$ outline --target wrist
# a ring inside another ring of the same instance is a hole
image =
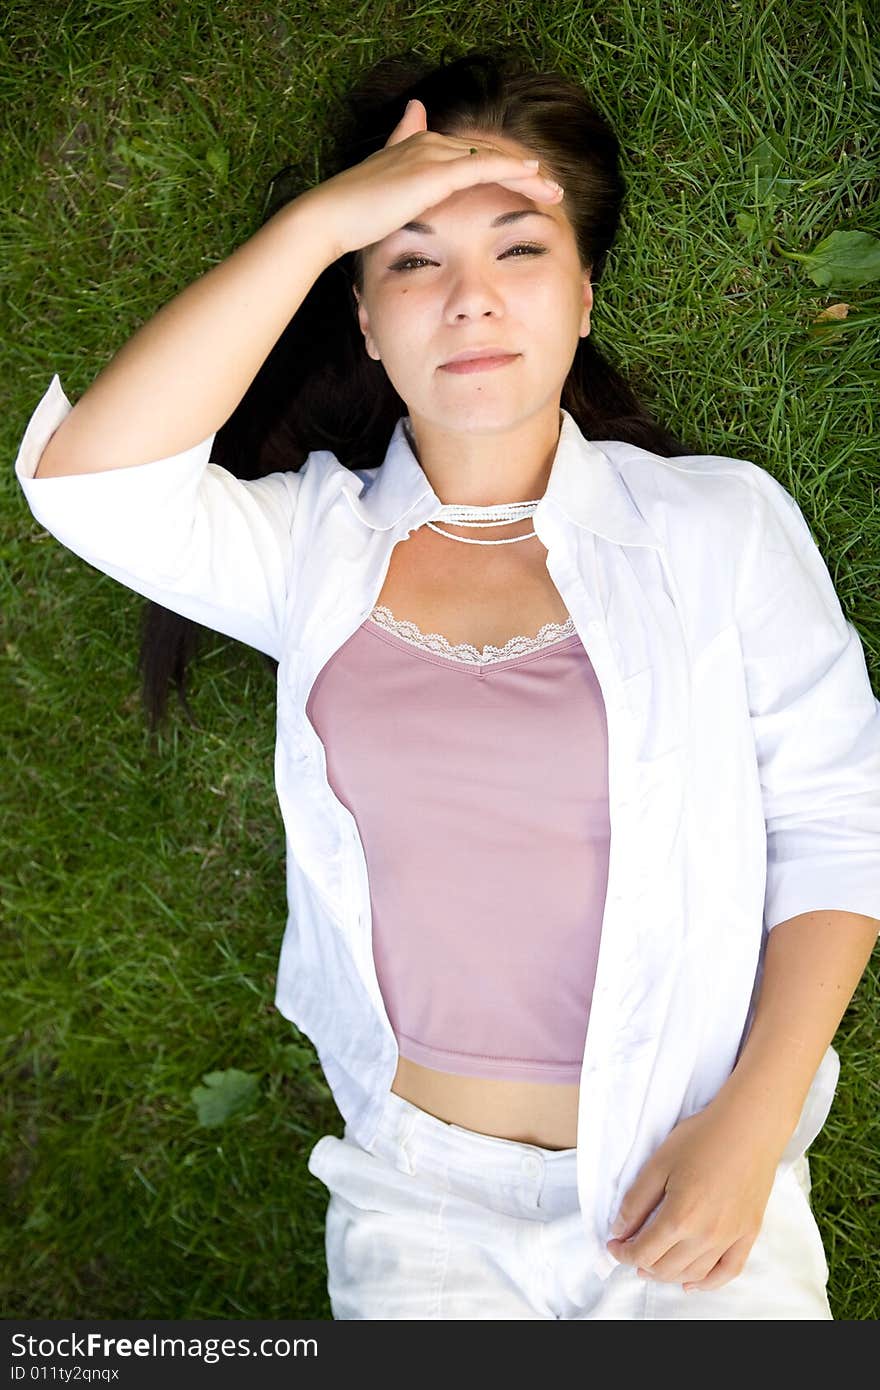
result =
[[[784,1099],[765,1077],[758,1077],[736,1066],[709,1105],[731,1125],[732,1132],[739,1137],[750,1134],[781,1156],[797,1127],[802,1107]]]
[[[325,184],[317,184],[306,190],[288,207],[299,229],[296,234],[298,245],[307,247],[313,257],[319,261],[324,270],[342,256],[350,248],[342,243],[342,239],[328,211],[332,203],[327,193]]]
[[[315,279],[344,253],[334,237],[335,230],[325,213],[325,209],[321,194],[321,184],[307,190],[281,207],[271,220],[281,226],[284,239],[296,253],[298,266],[306,263]]]

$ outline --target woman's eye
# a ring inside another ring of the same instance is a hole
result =
[[[531,254],[542,254],[546,251],[546,247],[527,243],[519,243],[509,249],[501,255],[499,259],[511,256],[514,252],[521,251]],[[406,271],[418,263],[425,264],[432,264],[427,258],[414,256],[405,259],[394,264],[391,269],[397,271]]]

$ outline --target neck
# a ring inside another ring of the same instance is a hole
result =
[[[433,490],[444,504],[484,506],[541,499],[546,489],[557,447],[562,419],[558,401],[552,401],[544,408],[509,427],[483,429],[479,431],[459,430],[417,414],[409,415],[407,432],[414,453]]]

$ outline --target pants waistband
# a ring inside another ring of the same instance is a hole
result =
[[[423,1174],[445,1185],[449,1190],[503,1213],[546,1219],[578,1210],[576,1148],[555,1150],[470,1130],[439,1119],[389,1090],[384,1103],[378,1129],[369,1151],[388,1161],[402,1173]]]

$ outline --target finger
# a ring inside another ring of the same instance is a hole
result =
[[[686,1292],[696,1288],[704,1288],[703,1281],[717,1266],[720,1256],[716,1258],[711,1257],[705,1261],[696,1262],[678,1274],[672,1281],[681,1284]]]
[[[684,1289],[712,1290],[721,1287],[735,1278],[742,1272],[750,1245],[744,1239],[734,1243],[719,1259],[711,1269],[698,1281],[687,1279],[683,1280]]]
[[[492,172],[497,168],[508,168],[513,174],[522,170],[525,177],[537,177],[548,176],[545,168],[542,175],[541,161],[535,156],[518,156],[478,139],[469,139],[459,140],[452,137],[444,137],[450,154],[455,161],[465,161],[475,169],[488,164]]]
[[[419,125],[424,125],[426,121],[426,109],[423,103],[417,98],[411,98],[405,106],[400,125],[405,121]]]
[[[461,162],[469,176],[462,187],[480,184],[494,183],[525,194],[533,200],[551,203],[560,202],[564,196],[564,190],[555,182],[531,169],[522,168],[520,172],[508,168],[512,157],[499,154],[499,160],[503,162],[497,169],[487,162],[477,169],[473,156],[469,162],[462,158]],[[514,166],[520,161],[513,159]]]
[[[633,1241],[650,1230],[656,1230],[656,1222],[661,1213],[668,1218],[668,1208],[665,1204],[667,1175],[655,1167],[653,1172],[648,1168],[643,1168],[636,1180],[626,1193],[611,1224],[612,1235],[618,1240]]]
[[[606,1244],[610,1254],[621,1262],[632,1266],[653,1270],[659,1263],[678,1243],[678,1238],[674,1235],[664,1235],[662,1231],[656,1236],[653,1231],[649,1235],[641,1233],[626,1240],[611,1240]]]
[[[521,157],[512,155],[488,142],[467,140],[459,140],[454,137],[444,137],[454,162],[467,162],[473,182],[495,182],[513,187],[515,191],[520,191],[519,184],[523,179],[533,183],[534,188],[544,196],[548,187],[553,197],[563,196],[564,191],[535,157]]]
[[[473,158],[477,155],[485,156],[490,155],[517,160],[518,156],[511,156],[509,152],[494,144],[489,140],[481,136],[471,137],[460,137],[452,135],[444,137],[447,145],[461,153]]]
[[[557,184],[552,184],[546,179],[526,171],[524,175],[511,178],[504,178],[496,180],[500,186],[508,188],[516,192],[523,192],[535,201],[541,200],[551,202],[561,201],[564,196],[564,190]]]
[[[608,1241],[608,1247],[617,1258],[633,1264],[649,1265],[662,1256],[670,1246],[681,1237],[669,1218],[669,1212],[664,1202],[665,1187],[655,1182],[649,1188],[646,1184],[642,1193],[632,1189],[627,1195],[612,1225],[612,1231],[616,1226],[619,1232]]]
[[[609,1243],[610,1253],[623,1262],[652,1271],[671,1256],[672,1252],[679,1248],[685,1237],[666,1220],[659,1225],[645,1226],[628,1240],[620,1241],[620,1253],[613,1248],[614,1242]],[[689,1258],[693,1258],[693,1245],[692,1243]]]
[[[427,130],[427,114],[423,103],[414,98],[407,104],[399,121],[392,131],[386,143],[386,147],[401,142],[419,130]]]
[[[695,1240],[681,1240],[672,1246],[663,1257],[649,1265],[643,1259],[639,1261],[638,1273],[663,1282],[682,1283],[686,1280],[696,1282],[703,1278],[717,1263],[725,1248],[717,1245],[709,1248]]]

